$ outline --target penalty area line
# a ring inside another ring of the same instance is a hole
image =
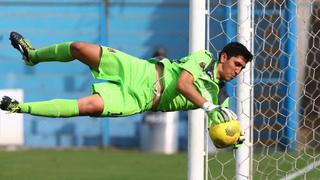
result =
[[[297,171],[282,178],[280,179],[283,180],[291,180],[297,177],[302,175],[303,174],[307,173],[312,170],[318,167],[319,165],[320,167],[320,160],[317,161],[305,167],[304,168]]]

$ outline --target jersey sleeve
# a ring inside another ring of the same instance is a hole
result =
[[[212,55],[209,51],[203,50],[199,51],[198,51],[180,59],[180,62],[179,67],[187,71],[193,75],[194,79],[197,79],[203,73],[204,69],[206,69],[210,63],[212,59]]]

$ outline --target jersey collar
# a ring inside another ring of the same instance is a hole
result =
[[[217,72],[217,66],[218,62],[213,60],[212,61],[209,65],[205,70],[206,74],[210,77],[211,80],[215,82],[215,83],[219,85],[219,87],[223,87],[225,82],[224,81],[220,81],[220,80],[216,78]]]

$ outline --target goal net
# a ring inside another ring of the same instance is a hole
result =
[[[247,116],[250,122],[247,132],[249,138],[243,146],[250,149],[248,156],[249,160],[249,175],[243,175],[237,171],[243,162],[236,162],[237,151],[232,149],[216,150],[209,142],[209,151],[207,155],[207,179],[319,179],[320,169],[320,37],[320,1],[290,0],[251,0],[247,8],[239,8],[240,0],[208,0],[208,47],[215,55],[216,60],[225,43],[237,41],[241,38],[239,17],[240,11],[251,12],[251,23],[253,30],[252,39],[254,59],[251,68],[247,68],[243,73],[252,73],[251,89],[252,95],[249,113],[243,110],[241,105],[245,100],[237,98],[239,84],[246,83],[242,77],[227,84],[228,93],[231,97],[231,109],[237,112],[241,119]]]

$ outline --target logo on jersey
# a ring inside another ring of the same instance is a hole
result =
[[[204,62],[200,62],[202,63],[199,63],[199,66],[203,69],[204,69],[206,64]]]
[[[116,51],[112,48],[109,47],[107,48],[109,52],[115,53]]]

